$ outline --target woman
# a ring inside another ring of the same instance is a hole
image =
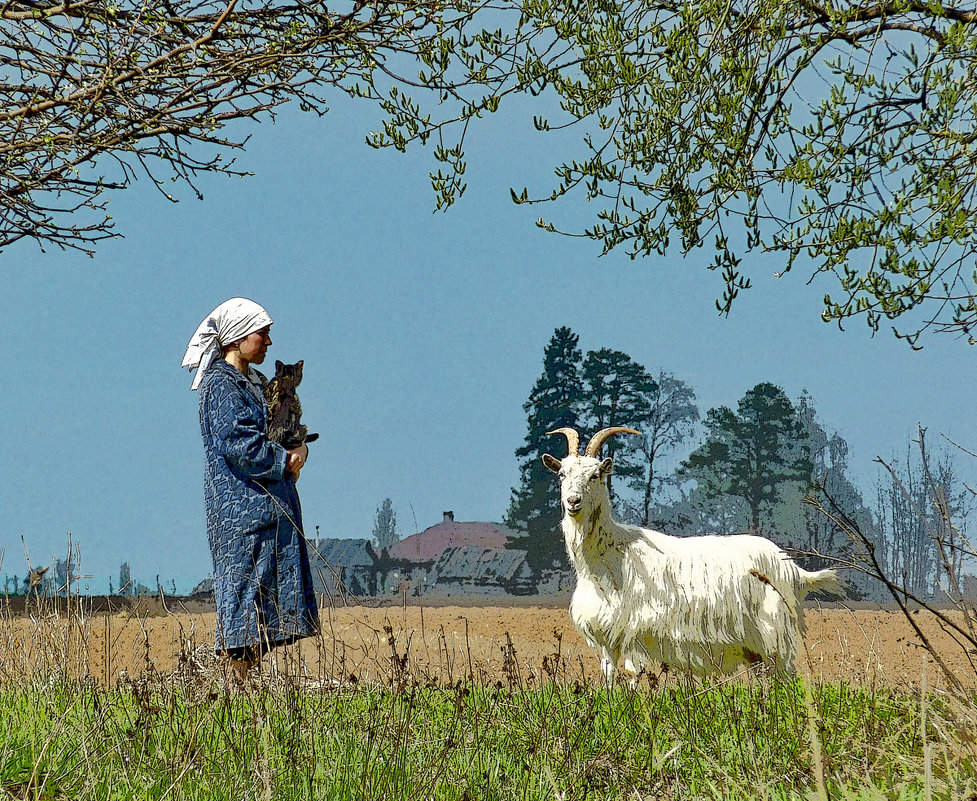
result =
[[[262,390],[266,380],[252,365],[262,363],[271,341],[269,330],[273,321],[261,306],[245,298],[232,298],[219,306],[200,324],[189,345],[182,366],[197,370],[191,389],[200,389],[200,421],[206,457],[205,498],[208,537],[214,565],[214,589],[217,606],[217,653],[227,657],[240,678],[269,650],[316,633],[318,616],[295,482],[309,454],[306,444],[290,451],[266,438],[268,412]]]

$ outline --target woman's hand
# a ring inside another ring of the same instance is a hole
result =
[[[300,472],[306,461],[308,456],[308,447],[304,443],[296,449],[288,451],[288,455],[286,465],[286,472],[292,474],[296,480],[299,478]]]

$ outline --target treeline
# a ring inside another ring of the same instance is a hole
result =
[[[922,597],[933,597],[947,584],[948,572],[965,568],[959,554],[948,564],[932,531],[951,516],[955,527],[965,526],[974,497],[964,484],[949,451],[942,449],[934,458],[909,445],[905,460],[887,464],[867,497],[850,477],[846,440],[819,420],[812,397],[805,392],[794,401],[779,387],[765,381],[748,390],[733,408],[722,406],[699,412],[694,389],[682,378],[661,369],[653,373],[621,351],[604,348],[583,354],[577,335],[565,326],[556,330],[544,351],[543,370],[523,407],[528,417],[525,443],[516,450],[520,473],[504,522],[518,534],[512,545],[526,550],[536,571],[567,565],[559,524],[560,514],[557,484],[540,460],[545,452],[563,459],[567,447],[564,438],[545,436],[552,429],[571,426],[587,436],[606,426],[625,425],[639,430],[643,436],[620,435],[609,440],[603,453],[614,458],[615,469],[608,486],[618,519],[682,535],[747,532],[771,538],[811,569],[840,561],[851,564],[861,558],[837,519],[805,502],[805,498],[827,500],[867,536],[884,568]],[[881,588],[855,569],[847,574],[856,595],[873,598]],[[931,501],[934,493],[945,499],[943,514]]]
[[[3,587],[5,596],[36,595],[44,597],[65,597],[73,595],[89,595],[88,584],[82,584],[83,580],[91,577],[82,575],[80,568],[80,549],[73,552],[69,549],[69,557],[64,559],[53,558],[53,572],[49,566],[28,569],[28,573],[22,577],[15,575],[5,574]],[[120,563],[119,579],[117,588],[113,583],[112,577],[108,576],[108,594],[129,597],[164,594],[177,595],[175,579],[171,579],[167,584],[161,584],[160,577],[156,575],[156,587],[152,588],[138,581],[132,580],[130,566],[126,560]]]

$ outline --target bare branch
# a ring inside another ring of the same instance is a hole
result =
[[[456,43],[486,1],[398,0],[369,3],[352,0],[343,8],[333,8],[320,1],[283,4],[268,0],[242,5],[239,0],[168,0],[159,6],[136,0],[82,0],[78,2],[6,0],[0,17],[0,248],[24,238],[90,251],[96,241],[114,234],[110,219],[101,214],[105,192],[129,186],[139,167],[170,200],[175,199],[161,187],[168,177],[195,190],[194,177],[207,172],[242,175],[222,153],[241,148],[247,139],[228,137],[221,131],[232,120],[270,118],[282,103],[297,102],[303,109],[324,114],[327,90],[380,101],[392,115],[398,113],[379,90],[378,77],[392,87],[417,87],[426,92],[472,87],[477,96],[483,84],[460,68],[458,80],[448,78],[454,61],[435,58],[444,41]],[[420,62],[431,66],[421,81],[412,76]]]

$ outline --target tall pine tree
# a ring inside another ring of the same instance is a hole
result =
[[[542,465],[541,456],[546,452],[562,459],[567,455],[567,443],[564,437],[547,437],[546,432],[562,427],[578,428],[582,391],[580,364],[582,355],[578,345],[579,337],[565,326],[555,331],[544,352],[544,368],[523,408],[527,415],[527,433],[524,445],[515,451],[520,464],[520,486],[513,489],[505,523],[517,533],[511,545],[527,551],[527,558],[534,571],[550,568],[554,564],[566,566],[566,555],[559,526],[561,515],[558,490],[553,475]]]
[[[779,502],[783,488],[799,484],[805,487],[809,484],[813,468],[807,431],[792,403],[780,388],[768,383],[760,383],[746,393],[739,403],[735,412],[726,407],[710,409],[705,420],[706,441],[688,457],[679,470],[683,478],[695,479],[698,489],[706,498],[722,500],[726,495],[742,499],[748,511],[748,525],[751,532],[757,535],[770,528],[767,524],[770,510]]]
[[[657,393],[657,385],[646,369],[624,352],[603,348],[588,353],[582,365],[584,396],[582,407],[582,422],[590,435],[604,428],[614,426],[626,426],[642,430],[651,417],[653,408],[652,397]],[[625,437],[608,439],[602,453],[614,459],[614,472],[607,479],[612,506],[615,500],[613,481],[614,474],[628,480],[644,472],[640,458],[643,454],[633,448]]]

